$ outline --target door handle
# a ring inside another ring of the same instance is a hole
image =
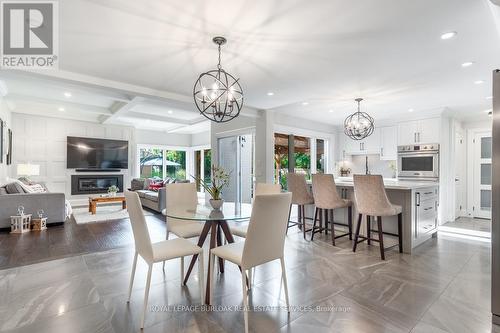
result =
[[[420,206],[420,194],[418,191],[416,194],[416,205],[419,206]]]
[[[417,134],[415,131],[414,136],[414,143],[417,143]]]
[[[385,148],[381,147],[381,156],[384,156],[384,149]]]

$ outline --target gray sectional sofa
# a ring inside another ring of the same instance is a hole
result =
[[[40,209],[42,209],[49,225],[52,224],[65,222],[66,218],[66,214],[65,197],[64,193],[12,193],[15,191],[7,191],[5,186],[0,187],[0,229],[10,228],[10,216],[18,215],[18,206],[23,205],[25,214],[31,214],[35,217]]]
[[[137,178],[132,180],[130,190],[138,193],[142,206],[150,209],[160,213],[162,212],[166,205],[166,191],[165,187],[162,187],[157,190],[149,190],[149,185],[154,179],[145,179]],[[190,180],[178,180],[168,179],[164,181],[165,184],[172,183],[188,183]]]

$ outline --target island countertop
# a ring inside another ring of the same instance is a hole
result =
[[[410,190],[423,188],[435,186],[439,185],[438,181],[422,181],[414,180],[416,181],[408,180],[400,180],[396,178],[384,178],[384,184],[386,189],[393,190]],[[337,186],[348,187],[353,187],[353,177],[339,177],[334,179]],[[307,181],[308,184],[311,185],[312,181]]]
[[[384,184],[386,189],[403,190],[410,190],[429,187],[440,185],[437,181],[422,181],[414,180],[416,181],[408,180],[399,180],[395,178],[384,178]],[[353,177],[338,177],[340,178],[335,178],[335,182],[337,186],[349,187],[353,185]]]

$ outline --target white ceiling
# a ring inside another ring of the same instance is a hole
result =
[[[73,0],[60,2],[60,70],[150,89],[151,93],[123,113],[111,118],[112,123],[129,123],[140,127],[173,131],[194,131],[208,128],[208,123],[196,123],[200,119],[191,101],[193,84],[200,73],[214,67],[217,60],[216,49],[210,39],[217,34],[227,36],[228,44],[223,47],[222,66],[241,80],[247,105],[259,109],[271,109],[291,115],[338,125],[355,108],[354,97],[365,97],[364,108],[378,120],[407,116],[411,108],[413,115],[437,113],[446,109],[464,119],[487,117],[483,111],[491,107],[491,101],[485,98],[491,94],[491,70],[500,67],[500,40],[492,9],[487,0],[359,0],[355,1],[335,0],[313,1],[309,0],[195,1],[152,0],[146,3],[130,0]],[[127,90],[108,89],[104,95],[94,90],[95,98],[85,95],[91,90],[87,85],[81,95],[74,94],[71,101],[85,106],[87,110],[105,109],[105,113],[95,117],[101,121],[136,96]],[[56,87],[25,84],[26,78],[11,78],[6,81],[15,102],[39,104],[48,96],[59,102],[68,102]],[[457,31],[458,35],[450,40],[441,40],[439,35],[448,31]],[[160,93],[171,93],[172,98],[153,98]],[[463,69],[461,63],[472,60],[475,64]],[[476,80],[483,80],[484,84],[474,85]],[[30,96],[31,100],[23,101],[22,96]],[[275,92],[273,96],[266,96],[269,91]]]

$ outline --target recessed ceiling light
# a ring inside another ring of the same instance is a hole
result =
[[[463,67],[469,67],[473,65],[475,63],[471,61],[467,61],[469,62],[465,62],[460,65]]]
[[[475,83],[473,84],[479,85],[484,83],[484,81],[482,80],[477,80],[473,82]]]
[[[172,114],[174,112],[172,110],[168,110],[167,112],[168,114]]]
[[[335,111],[332,109],[330,109],[329,112],[332,113]]]
[[[63,112],[66,110],[62,107],[60,107],[59,106],[58,111]]]
[[[492,117],[492,112],[491,110],[488,114],[489,117]]]
[[[493,98],[493,96],[487,96],[486,99],[488,100],[492,100]]]
[[[409,108],[408,111],[409,112],[414,112],[414,109],[413,108]]]
[[[64,92],[64,96],[67,98],[73,97],[71,96],[73,95],[69,92]]]
[[[302,102],[302,105],[305,106],[309,105],[309,102]]]
[[[443,33],[441,36],[442,41],[443,40],[446,40],[454,38],[457,34],[458,33],[454,31],[450,31],[450,32]]]
[[[267,96],[273,96],[274,94],[274,92],[267,92]]]

